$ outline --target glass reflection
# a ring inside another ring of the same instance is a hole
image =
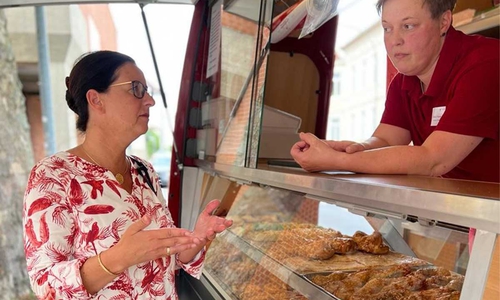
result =
[[[203,128],[198,131],[198,138],[203,140],[201,149],[206,159],[213,160],[219,163],[240,166],[254,166],[256,161],[256,149],[258,143],[248,141],[258,139],[260,125],[262,100],[258,100],[263,92],[267,59],[267,42],[269,38],[269,30],[264,24],[270,24],[272,5],[273,1],[225,1],[220,16],[220,37],[221,41],[220,54],[220,69],[210,77],[210,81],[214,87],[207,98],[202,104]]]

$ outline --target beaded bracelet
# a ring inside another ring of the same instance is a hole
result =
[[[97,257],[98,261],[99,264],[104,271],[108,274],[112,276],[118,276],[121,274],[117,274],[110,271],[109,269],[105,267],[101,260],[101,253],[98,253]]]

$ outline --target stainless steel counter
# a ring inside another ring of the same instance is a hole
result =
[[[309,173],[297,168],[268,166],[267,164],[261,165],[254,169],[214,163],[199,160],[195,162],[203,172],[225,178],[243,184],[254,184],[264,187],[268,186],[302,193],[309,198],[347,208],[352,212],[367,216],[382,216],[420,222],[424,226],[439,226],[466,231],[470,227],[478,229],[468,264],[467,271],[460,299],[475,300],[482,299],[494,250],[495,242],[500,232],[500,184],[417,176],[356,174],[347,172],[335,172]]]
[[[254,169],[225,165],[199,160],[195,163],[206,172],[218,175],[242,183],[270,186],[301,192],[312,198],[346,207],[354,211],[367,211],[372,213],[397,217],[417,216],[422,219],[433,220],[468,227],[476,228],[498,234],[500,233],[500,184],[426,177],[422,176],[380,175],[374,175],[354,174],[346,172],[309,173],[300,169],[283,167],[272,167],[260,164],[258,169]]]

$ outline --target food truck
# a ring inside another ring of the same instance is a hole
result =
[[[221,204],[215,213],[233,220],[233,226],[209,244],[202,278],[198,281],[180,270],[177,279],[180,299],[393,299],[396,290],[405,299],[498,299],[500,277],[498,235],[500,231],[500,184],[416,176],[370,175],[336,171],[309,173],[301,169],[290,156],[290,148],[297,141],[299,132],[310,132],[321,138],[326,138],[329,110],[334,109],[331,103],[336,56],[335,49],[338,21],[342,14],[336,14],[334,1],[203,0],[105,1],[82,0],[68,2],[82,6],[108,2],[131,2],[142,7],[174,3],[194,6],[173,129],[173,145],[167,201],[169,209],[177,225],[184,228],[193,228],[198,214],[211,199],[221,199]],[[456,10],[493,10],[474,16],[456,28],[468,34],[480,34],[498,38],[498,8],[490,1],[459,1]],[[26,5],[62,5],[69,1],[43,0],[3,0],[0,4],[7,10]],[[468,228],[477,228],[473,251],[468,250]],[[387,66],[387,85],[396,72],[389,60]],[[160,96],[154,109],[162,109]],[[153,59],[156,51],[150,43]]]

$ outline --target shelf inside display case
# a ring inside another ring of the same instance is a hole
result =
[[[431,260],[422,259],[397,252],[398,246],[392,245],[396,239],[386,239],[386,221],[381,223],[369,217],[363,218],[335,205],[323,203],[299,193],[268,187],[245,185],[237,191],[226,217],[234,221],[232,227],[217,237],[209,246],[205,268],[206,277],[226,299],[256,300],[265,299],[336,299],[349,300],[372,299],[368,297],[398,297],[406,299],[413,297],[446,297],[442,299],[459,299],[464,277],[454,271],[453,263],[443,267]],[[447,234],[437,233],[436,237],[443,238],[429,247],[437,249],[437,253],[446,248]],[[464,245],[454,251],[466,252]],[[427,251],[424,255],[429,256],[436,255]],[[438,258],[436,262],[447,263]],[[325,220],[325,213],[331,216]],[[457,245],[455,239],[451,246]]]
[[[468,23],[457,26],[456,29],[461,31],[467,34],[481,34],[492,37],[499,38],[498,34],[500,25],[500,5],[488,11],[481,13],[476,16]]]
[[[338,258],[330,259],[327,263],[323,263],[300,259],[301,265],[294,265],[286,261],[279,261],[272,257],[264,250],[248,242],[231,232],[227,232],[216,240],[207,254],[209,258],[205,273],[210,282],[221,291],[225,299],[240,299],[245,300],[268,299],[315,299],[320,300],[365,299],[369,296],[392,297],[397,295],[404,297],[435,296],[450,297],[445,299],[458,299],[463,282],[463,276],[439,267],[434,266],[424,261],[395,253],[370,257],[371,254],[351,254],[356,261],[348,261],[347,256]],[[314,266],[323,266],[318,270],[302,268],[304,264]],[[222,257],[222,261],[217,261],[216,257]],[[225,267],[221,262],[226,262]]]
[[[268,278],[272,276],[286,284],[292,291],[288,292],[287,296],[294,297],[297,299],[311,299],[324,300],[339,299],[327,293],[319,288],[311,282],[303,279],[304,277],[294,272],[274,259],[269,257],[263,252],[237,236],[233,233],[228,231],[219,237],[216,243],[220,243],[223,247],[233,246],[237,251],[232,255],[244,255],[249,258],[254,262],[256,268],[261,268],[266,271]],[[216,284],[221,285],[220,281],[216,280],[216,277],[211,275],[213,271],[213,268],[207,268],[208,277]],[[230,299],[241,299],[232,291],[228,291],[229,287],[226,286],[223,290],[227,291],[226,295],[231,295]],[[215,247],[211,249],[217,249],[217,245]],[[300,295],[305,295],[305,298]]]

